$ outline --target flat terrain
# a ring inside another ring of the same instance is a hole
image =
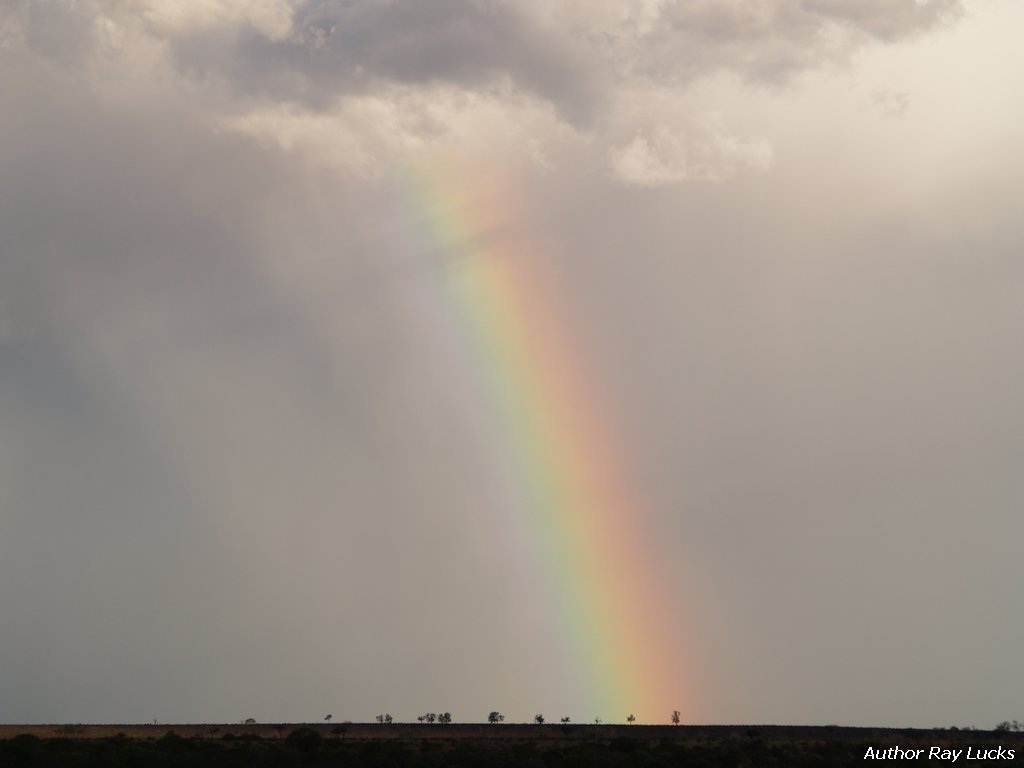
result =
[[[989,730],[864,728],[829,726],[731,725],[701,725],[543,724],[438,724],[400,723],[388,724],[339,722],[319,723],[133,724],[0,724],[0,739],[10,739],[26,734],[42,739],[56,738],[95,739],[122,737],[137,740],[159,739],[169,733],[188,739],[217,740],[281,740],[300,729],[317,733],[324,739],[341,739],[352,741],[476,740],[562,742],[606,740],[622,738],[696,744],[708,744],[739,740],[757,740],[767,743],[813,743],[838,742],[872,745],[924,745],[1010,743],[1021,743],[1024,733],[997,733]]]
[[[0,765],[63,766],[113,765],[364,766],[627,766],[827,766],[864,765],[866,749],[885,750],[896,746],[905,752],[888,758],[939,766],[946,762],[928,754],[932,748],[962,750],[956,765],[970,767],[984,750],[990,760],[1004,764],[1024,759],[1024,733],[945,729],[938,730],[785,726],[726,726],[506,724],[433,724],[282,723],[278,724],[218,724],[0,725]],[[967,748],[977,757],[968,759]]]

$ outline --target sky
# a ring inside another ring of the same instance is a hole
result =
[[[990,727],[1023,711],[1023,437],[1024,153],[1023,5],[1015,0],[245,0],[2,0],[0,29],[0,722],[198,722],[354,720],[450,711],[455,722],[534,718],[665,723],[677,708],[686,722]]]

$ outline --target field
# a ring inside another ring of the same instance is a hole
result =
[[[297,724],[0,725],[0,765],[7,766],[293,766],[501,766],[531,768],[546,766],[794,766],[842,766],[863,764],[868,747],[879,751],[897,747],[904,751],[888,757],[904,763],[943,764],[938,754],[929,759],[931,748],[962,750],[956,763],[970,767],[982,753],[994,762],[1013,762],[1024,753],[1024,734],[956,729],[912,730],[860,728],[773,726],[642,726],[638,725],[392,724],[317,723]]]

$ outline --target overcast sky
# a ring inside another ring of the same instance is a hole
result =
[[[1024,48],[1024,5],[1016,0],[344,0],[0,0],[0,722],[94,722],[367,719],[449,710],[456,721],[483,720],[493,708],[520,722],[534,716],[668,721],[646,701],[601,711],[590,693],[603,672],[582,665],[562,617],[578,596],[561,584],[537,515],[499,480],[508,436],[486,426],[486,374],[450,363],[460,337],[431,308],[451,266],[430,242],[407,181],[423,169],[468,197],[482,178],[505,192],[482,200],[476,235],[531,244],[521,256],[545,274],[575,360],[643,508],[626,509],[663,591],[651,598],[679,651],[664,670],[688,722],[990,727],[1024,708],[1024,556],[1024,249]]]

